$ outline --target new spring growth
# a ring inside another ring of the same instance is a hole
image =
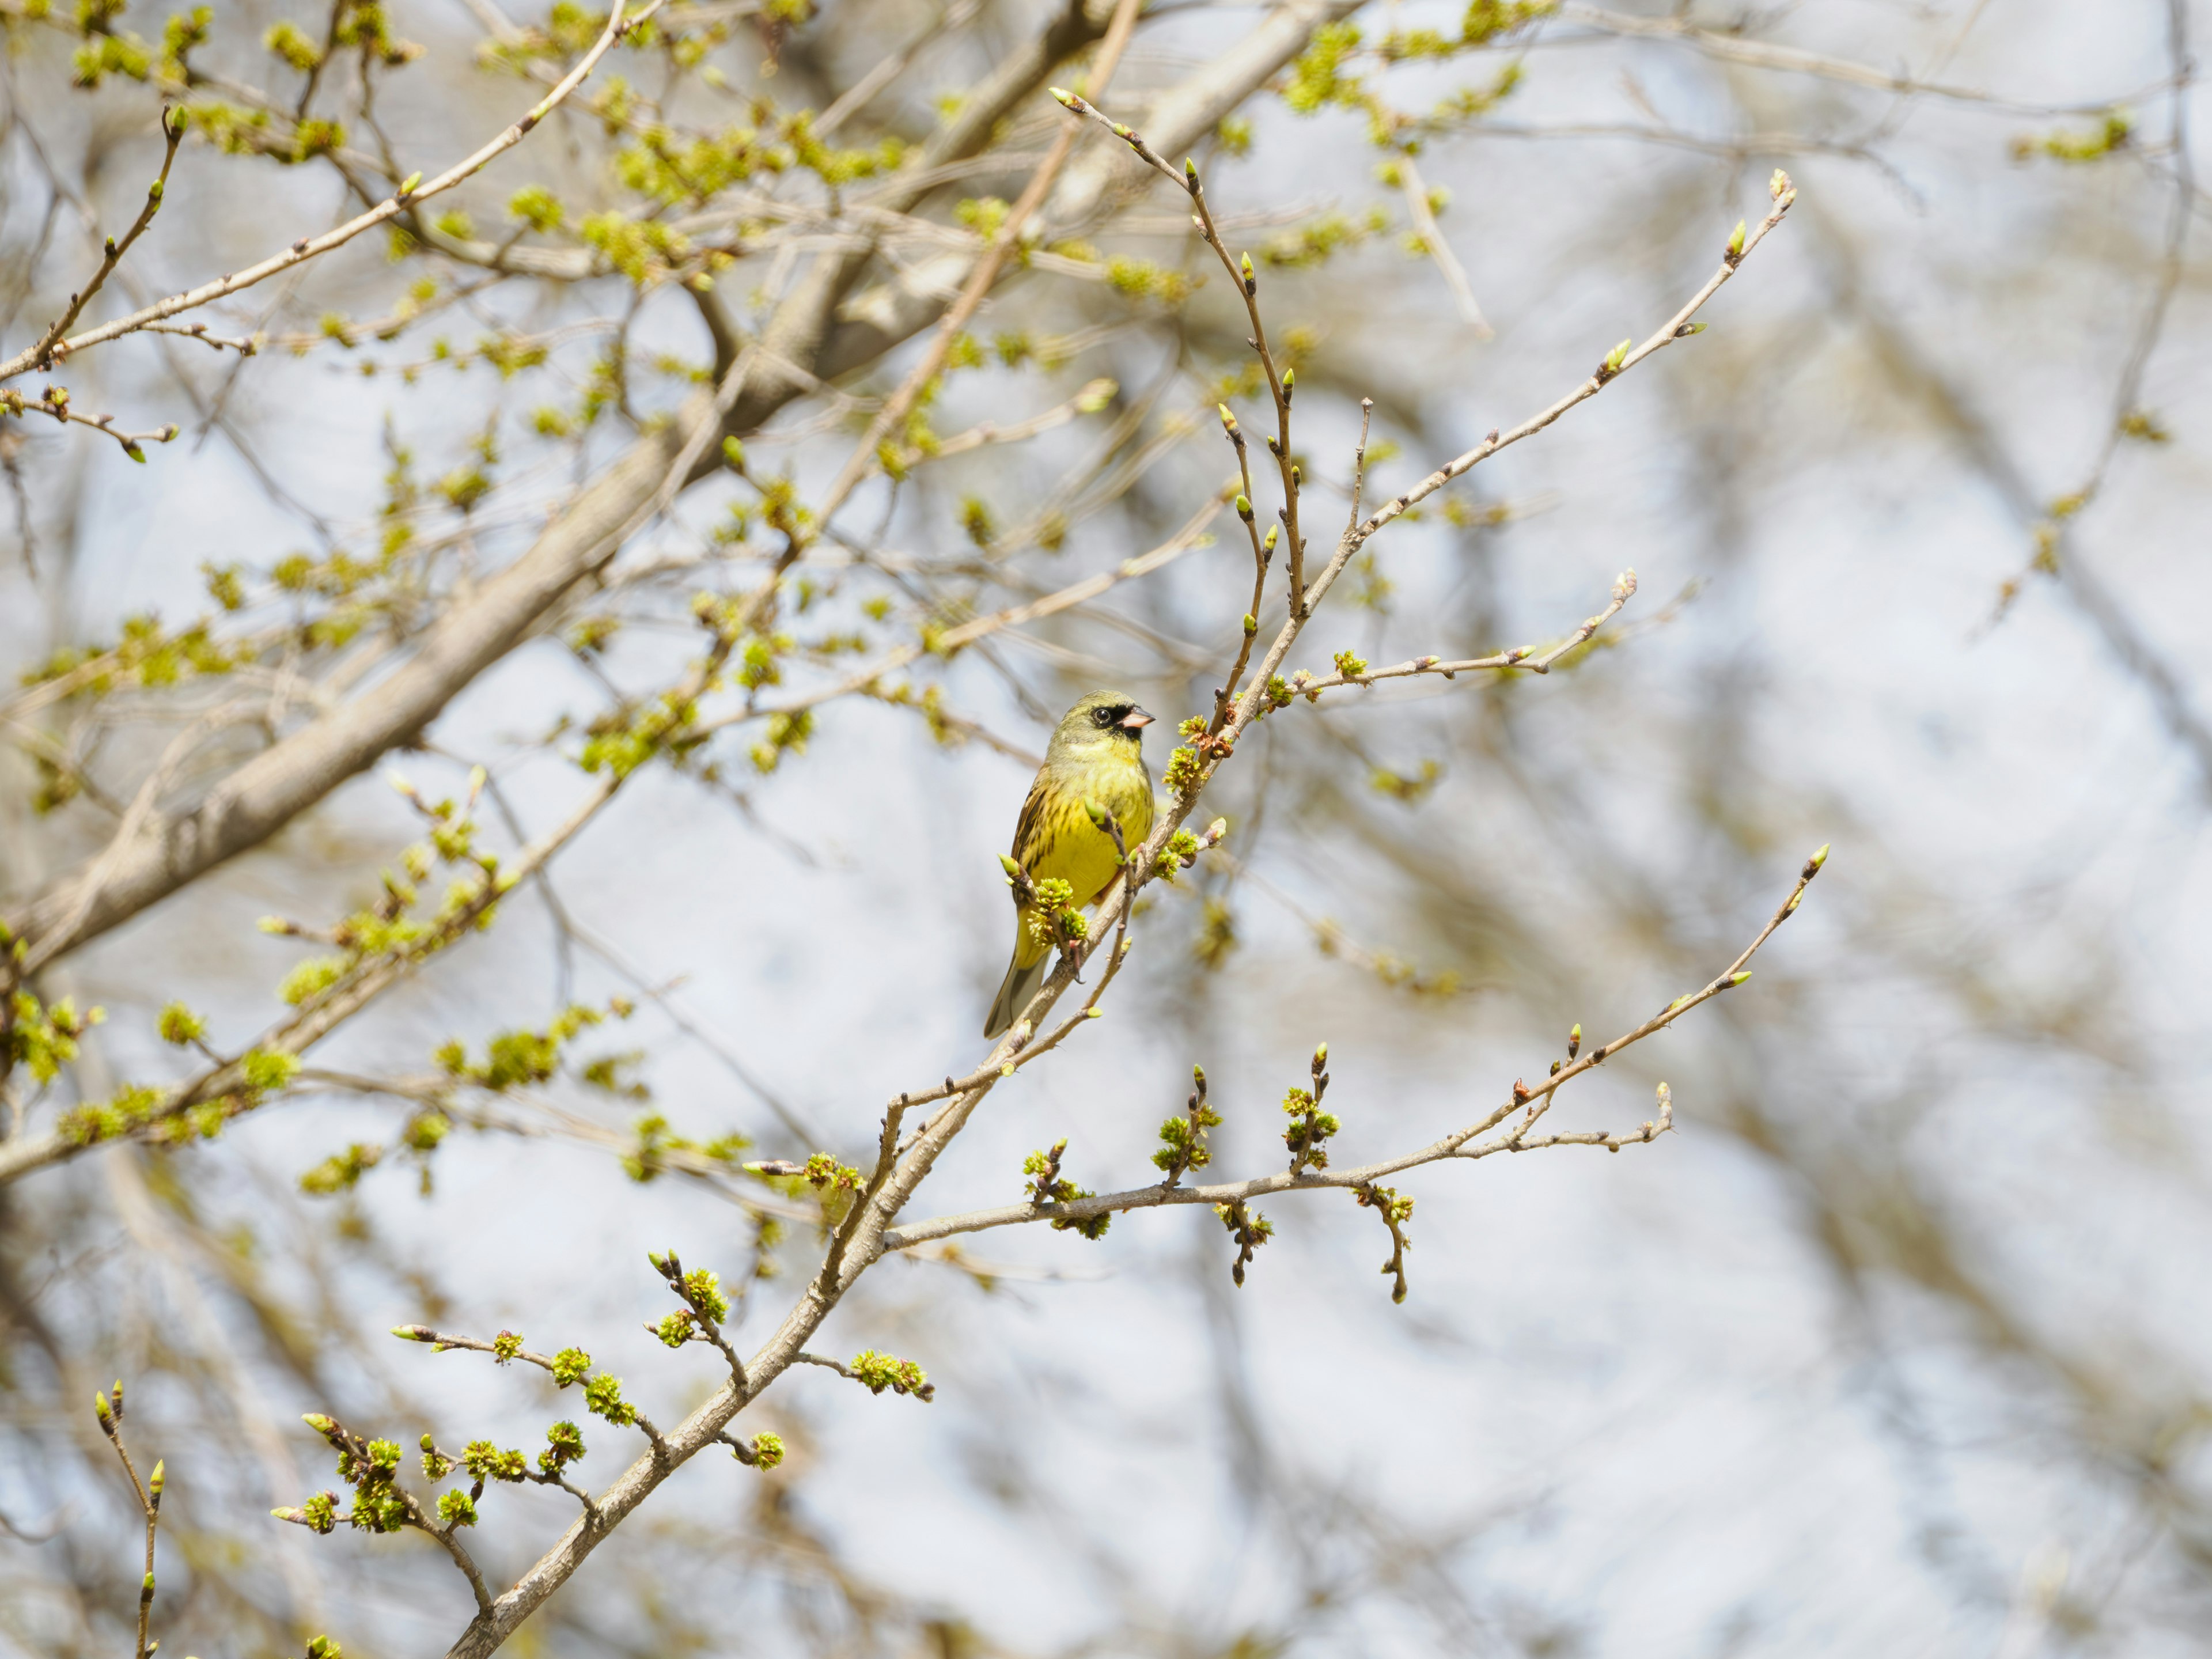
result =
[[[1794,185],[1790,175],[1784,170],[1777,168],[1772,174],[1770,182],[1770,196],[1781,207],[1785,208],[1795,201],[1796,194]]]
[[[1327,1072],[1328,1044],[1317,1045],[1310,1064],[1310,1089],[1293,1088],[1286,1092],[1282,1109],[1291,1120],[1282,1138],[1291,1154],[1290,1170],[1294,1176],[1307,1167],[1324,1170],[1328,1165],[1327,1141],[1340,1127],[1336,1118],[1320,1109],[1330,1080]]]
[[[1285,368],[1282,379],[1282,393],[1284,403],[1287,406],[1292,399],[1295,389],[1295,368]]]
[[[1217,404],[1217,410],[1225,434],[1234,442],[1241,442],[1241,432],[1236,416],[1225,404]]]
[[[1632,338],[1625,338],[1607,354],[1598,370],[1596,377],[1601,383],[1620,374],[1632,343]]]
[[[1727,263],[1732,267],[1741,261],[1744,252],[1747,230],[1746,222],[1740,220],[1732,234],[1726,249],[1724,256]]]
[[[1249,252],[1241,256],[1241,272],[1243,288],[1248,298],[1256,295],[1256,279],[1253,264]]]
[[[410,174],[401,185],[398,193],[399,198],[404,199],[411,196],[421,181],[422,173],[418,171]]]
[[[1072,884],[1062,879],[1050,878],[1034,884],[1035,908],[1028,921],[1031,936],[1039,944],[1063,947],[1088,937],[1089,923],[1076,906],[1076,896]]]
[[[1783,915],[1784,918],[1794,915],[1802,898],[1805,884],[1810,882],[1821,868],[1829,851],[1829,844],[1824,843],[1807,862],[1801,872],[1800,885],[1790,896],[1784,908]]]
[[[1567,1058],[1571,1060],[1577,1056],[1582,1040],[1582,1029],[1578,1022],[1571,1029],[1566,1051]]]
[[[912,1395],[927,1403],[933,1400],[935,1386],[927,1382],[925,1372],[915,1364],[873,1350],[866,1350],[855,1356],[849,1369],[852,1376],[877,1395],[888,1389],[900,1395]]]
[[[1207,1105],[1207,1080],[1201,1066],[1193,1066],[1194,1089],[1188,1097],[1183,1115],[1165,1119],[1158,1130],[1162,1145],[1152,1155],[1152,1163],[1164,1173],[1164,1187],[1173,1188],[1187,1170],[1207,1166],[1211,1153],[1206,1141],[1206,1131],[1224,1121]]]
[[[1271,525],[1267,531],[1262,543],[1263,555],[1267,557],[1271,557],[1277,546],[1279,535],[1279,526]]]
[[[1395,1189],[1370,1182],[1355,1189],[1355,1200],[1360,1206],[1374,1209],[1382,1219],[1392,1238],[1393,1253],[1379,1271],[1395,1278],[1392,1297],[1394,1304],[1403,1304],[1408,1291],[1404,1263],[1405,1252],[1412,1247],[1404,1228],[1414,1207],[1414,1200],[1401,1196]]]
[[[1048,1152],[1032,1152],[1024,1161],[1023,1173],[1032,1177],[1030,1185],[1030,1201],[1042,1207],[1061,1204],[1095,1195],[1060,1176],[1060,1164],[1068,1142],[1063,1138]],[[1054,1219],[1051,1224],[1054,1231],[1074,1231],[1093,1242],[1103,1237],[1110,1225],[1111,1212],[1088,1218],[1067,1218]]]
[[[1250,1212],[1242,1200],[1215,1206],[1215,1212],[1238,1246],[1238,1254],[1232,1266],[1232,1282],[1240,1289],[1244,1282],[1246,1267],[1252,1259],[1255,1250],[1271,1238],[1273,1230],[1268,1218]]]
[[[1239,493],[1235,498],[1235,509],[1240,520],[1249,524],[1254,520],[1254,510],[1251,501],[1245,495]]]

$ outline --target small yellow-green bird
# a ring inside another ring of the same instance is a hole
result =
[[[1150,832],[1154,815],[1153,786],[1141,754],[1141,730],[1154,719],[1124,692],[1098,690],[1079,700],[1060,720],[1020,814],[1011,853],[1034,881],[1067,881],[1081,907],[1103,899],[1120,866],[1113,837],[1092,822],[1086,803],[1110,811],[1132,850]],[[1051,946],[1036,938],[1030,924],[1036,907],[1024,907],[1017,895],[1017,936],[1012,957],[984,1028],[986,1039],[994,1039],[1009,1029],[1045,977]]]

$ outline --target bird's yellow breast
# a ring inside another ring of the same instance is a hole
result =
[[[1079,904],[1088,905],[1101,898],[1120,866],[1113,836],[1092,823],[1085,803],[1094,803],[1114,814],[1127,845],[1133,849],[1150,831],[1154,816],[1150,776],[1139,758],[1116,757],[1047,767],[1038,776],[1018,831],[1013,854],[1036,880],[1059,879],[1069,883]],[[1025,925],[1017,949],[1025,965],[1042,953],[1044,947],[1030,939]]]

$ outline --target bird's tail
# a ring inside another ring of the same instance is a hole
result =
[[[1009,967],[991,1009],[983,1034],[987,1040],[995,1040],[1008,1030],[1042,983],[1050,963],[1050,952],[1041,952],[1036,961],[1025,967],[1021,964],[1018,951]]]

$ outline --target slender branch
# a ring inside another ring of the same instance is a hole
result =
[[[1218,411],[1237,460],[1242,489],[1238,499],[1238,514],[1247,530],[1254,560],[1254,588],[1250,604],[1242,623],[1238,652],[1229,675],[1215,692],[1215,706],[1208,731],[1218,732],[1226,718],[1249,662],[1259,627],[1258,617],[1264,599],[1266,580],[1277,537],[1272,526],[1264,541],[1258,529],[1251,499],[1252,483],[1246,440],[1235,415],[1223,404]],[[1372,400],[1363,400],[1363,434],[1361,453],[1364,460],[1365,422]]]
[[[179,428],[174,423],[142,433],[118,431],[112,427],[116,416],[106,415],[94,416],[81,414],[70,406],[70,393],[65,387],[47,386],[36,400],[9,389],[0,387],[0,413],[20,418],[27,414],[41,414],[62,424],[82,423],[114,439],[129,458],[143,463],[146,459],[141,446],[144,442],[168,443],[179,434]]]
[[[1515,669],[1545,674],[1563,657],[1586,642],[1620,610],[1638,588],[1636,573],[1625,571],[1613,584],[1610,602],[1603,611],[1584,620],[1564,639],[1540,651],[1521,646],[1478,659],[1446,661],[1431,655],[1381,668],[1365,668],[1317,678],[1302,672],[1291,677],[1286,686],[1293,695],[1315,702],[1322,692],[1352,685],[1366,686],[1384,680],[1433,674],[1449,679],[1464,672]]]
[[[102,287],[136,240],[150,224],[161,204],[172,166],[186,130],[185,122],[174,109],[165,107],[161,117],[166,149],[157,179],[149,186],[144,205],[121,240],[107,239],[102,262],[82,291],[71,295],[69,304],[30,351],[31,367],[47,370],[70,349],[61,343],[70,327]]]
[[[1249,255],[1240,264],[1232,260],[1217,230],[1197,167],[1188,159],[1180,175],[1151,148],[1141,134],[1105,115],[1085,98],[1055,88],[1053,94],[1074,114],[1098,122],[1123,141],[1140,160],[1184,188],[1194,208],[1193,222],[1243,298],[1251,333],[1247,341],[1260,362],[1275,410],[1277,430],[1267,444],[1278,464],[1282,496],[1281,515],[1287,543],[1290,611],[1300,621],[1308,612],[1304,577],[1304,544],[1299,524],[1300,471],[1291,453],[1291,410],[1295,379],[1292,369],[1278,369],[1257,301],[1257,279]]]
[[[1413,1151],[1347,1169],[1282,1170],[1239,1182],[1186,1187],[1158,1184],[1048,1205],[1025,1203],[945,1216],[890,1230],[884,1235],[886,1249],[901,1250],[949,1237],[1042,1220],[1073,1219],[1174,1204],[1229,1205],[1291,1190],[1366,1188],[1397,1172],[1453,1158],[1471,1158],[1559,1145],[1603,1145],[1611,1149],[1651,1140],[1671,1127],[1671,1095],[1662,1093],[1660,1114],[1654,1121],[1625,1134],[1595,1132],[1528,1139],[1526,1123],[1497,1141],[1481,1142],[1480,1138],[1517,1112],[1526,1111],[1532,1124],[1564,1085],[1749,978],[1745,966],[1798,906],[1801,897],[1826,858],[1825,847],[1807,863],[1793,889],[1755,938],[1720,975],[1626,1033],[1571,1061],[1534,1089],[1517,1085],[1510,1098],[1472,1123]]]
[[[1462,319],[1480,338],[1494,338],[1494,331],[1483,314],[1465,270],[1441,232],[1425,185],[1411,156],[1400,155],[1389,164],[1395,171],[1414,233],[1444,279]]]
[[[1316,600],[1367,539],[1411,507],[1499,451],[1543,430],[1568,411],[1667,345],[1700,331],[1692,319],[1783,219],[1796,199],[1796,191],[1787,174],[1777,170],[1771,187],[1774,204],[1769,214],[1739,242],[1732,242],[1713,275],[1665,325],[1630,349],[1608,356],[1588,379],[1547,409],[1504,433],[1493,430],[1480,444],[1454,459],[1396,497],[1346,535],[1335,558],[1316,583]]]

